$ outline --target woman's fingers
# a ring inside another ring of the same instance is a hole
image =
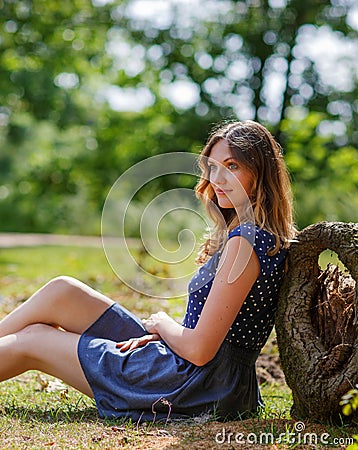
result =
[[[136,338],[132,338],[128,340],[116,343],[116,348],[120,348],[120,351],[132,350],[139,347],[144,346],[149,342],[157,340],[161,339],[160,338],[159,334],[153,333],[155,334],[151,334]]]
[[[116,348],[120,348],[122,352],[126,350],[130,347],[131,343],[131,341],[122,341],[124,342],[120,342],[116,344]]]
[[[115,347],[120,348],[121,351],[132,350],[138,347],[143,346],[150,340],[147,337],[144,337],[140,338],[132,338],[126,341],[122,341],[117,343]]]

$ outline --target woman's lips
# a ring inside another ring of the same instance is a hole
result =
[[[225,195],[230,192],[232,192],[232,190],[226,190],[216,189],[216,194],[219,195]]]

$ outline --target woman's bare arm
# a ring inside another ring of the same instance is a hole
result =
[[[152,315],[142,323],[148,332],[158,333],[171,349],[180,356],[199,366],[203,365],[210,361],[216,354],[250,290],[259,275],[260,268],[257,256],[247,240],[236,235],[227,242],[211,289],[195,329],[184,328],[162,311]]]

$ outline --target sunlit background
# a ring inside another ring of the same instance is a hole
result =
[[[240,1],[218,0],[128,0],[124,1],[88,0],[23,0],[19,2],[0,0],[0,231],[21,231],[99,234],[102,208],[110,187],[125,170],[147,157],[166,152],[199,152],[213,124],[224,119],[253,119],[261,122],[270,129],[282,146],[292,176],[297,224],[300,228],[321,220],[358,221],[358,130],[357,125],[358,99],[358,6],[355,0],[316,1],[312,0],[252,0]],[[154,195],[174,187],[193,188],[196,177],[173,175],[155,180],[150,187],[150,195],[145,189],[138,197],[138,202],[148,202]]]

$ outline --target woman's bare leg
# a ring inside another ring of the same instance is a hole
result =
[[[38,323],[58,326],[68,331],[75,333],[80,334],[84,331],[114,302],[105,296],[77,280],[69,277],[59,277],[52,280],[44,286],[0,322],[0,337],[15,333],[23,329],[29,325]]]
[[[77,352],[77,346],[80,335],[74,333],[62,331],[48,325],[31,325],[16,333],[0,338],[0,382],[30,370],[38,370],[61,379],[65,382],[88,396],[93,397],[92,391],[85,377],[78,359]]]

